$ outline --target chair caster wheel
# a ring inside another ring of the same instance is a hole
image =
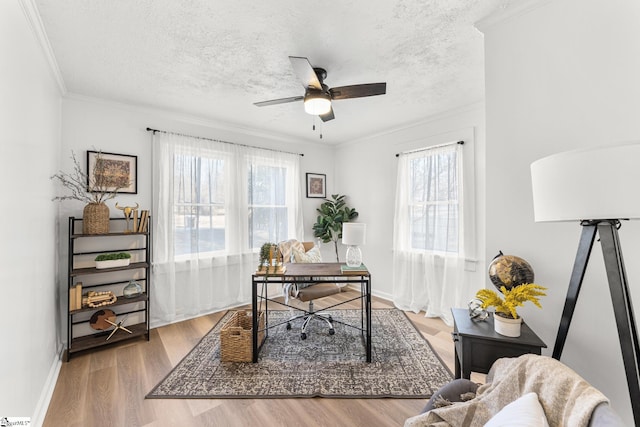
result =
[[[286,324],[286,329],[289,330],[291,329],[291,324],[289,323]]]
[[[328,320],[331,322],[333,322],[333,320],[332,316],[328,316]]]
[[[335,330],[333,328],[329,330],[329,335],[333,335],[335,334]]]
[[[301,340],[305,340],[307,338],[307,334],[303,332],[300,336]]]

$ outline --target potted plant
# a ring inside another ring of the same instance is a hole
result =
[[[282,271],[282,260],[279,260],[278,252],[278,248],[276,244],[270,242],[266,242],[261,246],[260,251],[259,261],[258,272],[263,272],[268,275],[269,273],[274,274]]]
[[[72,173],[60,171],[52,176],[51,179],[58,180],[70,193],[66,195],[56,197],[52,200],[77,200],[86,203],[83,212],[83,234],[105,234],[109,232],[109,209],[105,202],[115,197],[119,190],[129,186],[131,182],[118,182],[115,188],[106,170],[107,162],[103,161],[102,152],[98,151],[94,168],[91,173],[85,172],[82,168],[73,150],[71,157],[74,165]]]
[[[129,253],[123,252],[117,253],[110,253],[97,255],[95,259],[96,265],[96,269],[101,269],[110,268],[129,265],[131,256]]]
[[[481,289],[476,294],[476,298],[481,301],[481,307],[485,309],[492,306],[495,307],[494,326],[496,332],[502,335],[513,337],[519,337],[522,319],[517,313],[517,307],[523,306],[525,302],[530,301],[539,308],[543,308],[540,303],[538,297],[547,295],[544,291],[548,288],[532,283],[527,283],[511,287],[508,290],[504,285],[500,289],[503,297],[494,291],[489,289]]]
[[[333,194],[330,199],[326,199],[317,210],[318,214],[317,221],[313,226],[314,236],[320,238],[323,243],[333,242],[335,250],[337,262],[339,262],[338,243],[342,233],[342,224],[353,220],[357,218],[359,214],[356,210],[348,207],[345,201],[346,195]]]

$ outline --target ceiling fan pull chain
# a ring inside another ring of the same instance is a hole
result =
[[[312,130],[315,131],[316,129],[315,120],[315,116],[311,116],[313,117],[313,123]]]

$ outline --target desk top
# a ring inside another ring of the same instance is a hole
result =
[[[287,263],[285,265],[286,269],[284,273],[285,274],[271,275],[271,277],[284,277],[309,276],[320,277],[343,276],[370,276],[369,271],[342,271],[341,267],[345,263]]]

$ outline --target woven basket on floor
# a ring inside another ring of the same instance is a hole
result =
[[[89,203],[84,207],[83,214],[83,234],[105,234],[109,232],[109,209],[107,205],[103,203]]]
[[[250,309],[245,311],[236,311],[220,330],[220,353],[221,361],[226,362],[252,362],[252,313]],[[259,346],[264,337],[265,313],[261,311],[259,315],[258,342]]]

